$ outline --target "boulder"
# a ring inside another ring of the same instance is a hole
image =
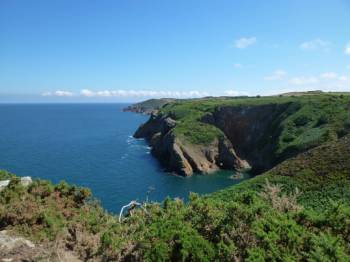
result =
[[[28,176],[24,177],[20,177],[20,181],[21,185],[25,186],[29,186],[32,182],[32,178]],[[7,187],[9,185],[10,181],[11,180],[3,180],[1,181],[0,182],[0,191]]]

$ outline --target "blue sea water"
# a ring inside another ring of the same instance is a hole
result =
[[[132,135],[139,125],[147,120],[147,116],[121,111],[125,104],[1,104],[0,109],[0,169],[5,169],[19,176],[29,176],[51,180],[55,183],[63,180],[76,185],[89,187],[96,198],[100,200],[103,206],[110,212],[118,212],[121,206],[135,199],[142,201],[146,199],[147,192],[152,188],[149,199],[155,201],[160,201],[167,196],[174,197],[186,198],[190,191],[200,193],[209,193],[237,183],[241,181],[230,178],[233,173],[228,171],[204,176],[200,175],[184,178],[165,172],[155,159],[151,156],[149,147],[143,139],[134,139]]]

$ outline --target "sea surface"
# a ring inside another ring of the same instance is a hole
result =
[[[122,111],[126,104],[0,104],[0,169],[5,169],[19,176],[28,176],[50,180],[55,183],[63,180],[76,185],[89,187],[96,198],[100,200],[104,208],[111,212],[118,212],[122,206],[133,200],[143,201],[148,197],[152,201],[160,201],[168,196],[186,199],[189,192],[208,193],[233,185],[247,178],[247,176],[240,179],[232,179],[233,171],[223,171],[208,175],[196,175],[186,178],[165,172],[150,153],[150,149],[144,139],[134,139],[132,135],[139,125],[147,120],[148,116]]]

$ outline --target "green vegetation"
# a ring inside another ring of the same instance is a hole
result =
[[[116,218],[105,213],[91,198],[88,190],[67,185],[63,182],[55,186],[39,179],[25,189],[14,176],[9,187],[0,192],[0,228],[24,235],[39,242],[48,241],[62,241],[85,259],[107,260],[186,261],[225,261],[239,260],[254,261],[292,261],[299,260],[322,261],[350,261],[350,160],[350,135],[333,142],[322,145],[296,157],[285,161],[267,173],[240,184],[207,196],[191,194],[188,204],[178,200],[165,199],[163,203],[145,203],[146,212],[141,209],[134,210],[133,214],[119,223]],[[6,173],[0,175],[8,177]]]
[[[177,100],[170,98],[162,98],[160,99],[151,99],[138,103],[131,105],[123,109],[124,111],[128,111],[140,113],[150,114],[153,112],[158,110],[165,105],[173,102]]]
[[[264,145],[273,142],[273,154],[276,159],[285,159],[305,150],[319,145],[327,141],[331,141],[350,133],[350,116],[349,112],[350,102],[350,95],[326,94],[314,94],[316,95],[298,96],[266,97],[252,98],[212,98],[196,100],[181,100],[165,105],[159,113],[169,115],[178,122],[173,131],[177,136],[182,136],[189,142],[195,144],[208,144],[224,134],[219,128],[212,124],[204,123],[203,117],[212,113],[219,108],[228,107],[255,107],[267,105],[286,105],[281,112],[276,112],[278,113],[271,124],[272,129],[268,140],[265,136],[257,145]]]
[[[193,143],[204,143],[224,133],[212,125],[200,121],[204,115],[212,113],[218,106],[262,105],[278,103],[287,105],[272,126],[277,131],[276,153],[281,155],[292,150],[306,151],[284,161],[267,172],[243,183],[206,196],[191,194],[187,203],[177,199],[166,199],[161,203],[144,203],[144,209],[136,209],[120,223],[114,215],[107,214],[92,197],[89,190],[61,183],[54,185],[44,180],[36,180],[28,187],[22,186],[17,177],[4,171],[0,171],[0,180],[11,179],[10,185],[0,192],[0,230],[7,230],[13,234],[18,234],[54,249],[58,243],[87,261],[267,261],[350,261],[350,160],[350,116],[349,111],[350,97],[346,95],[312,95],[305,97],[214,99],[175,102],[164,107],[161,113],[171,115],[177,122],[174,132],[187,138]]]

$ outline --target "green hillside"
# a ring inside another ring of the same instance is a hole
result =
[[[346,136],[336,142],[325,144],[284,162],[265,174],[214,194],[202,197],[192,193],[188,204],[178,200],[167,199],[161,204],[148,202],[144,206],[146,212],[140,209],[135,211],[133,215],[119,223],[116,217],[108,215],[90,198],[89,191],[62,183],[57,185],[39,180],[27,188],[22,187],[14,177],[10,186],[0,193],[0,228],[25,236],[39,243],[44,243],[52,249],[57,241],[65,244],[66,248],[75,252],[80,258],[100,260],[147,260],[226,261],[238,260],[255,261],[273,260],[282,261],[308,260],[313,261],[348,261],[350,257],[350,160],[350,137]],[[3,173],[1,178],[8,177],[8,173]]]
[[[217,126],[204,122],[202,118],[212,113],[219,108],[232,107],[252,107],[268,105],[286,105],[279,108],[280,112],[273,112],[277,115],[272,124],[272,129],[268,137],[269,141],[258,141],[261,143],[274,142],[274,153],[279,156],[289,155],[292,152],[304,150],[344,135],[350,132],[350,94],[316,94],[314,95],[292,96],[265,97],[229,99],[204,99],[196,101],[180,101],[169,104],[162,108],[160,114],[169,115],[177,121],[177,124],[173,131],[177,135],[185,137],[190,142],[194,144],[209,144],[214,138],[222,135],[222,131]]]

